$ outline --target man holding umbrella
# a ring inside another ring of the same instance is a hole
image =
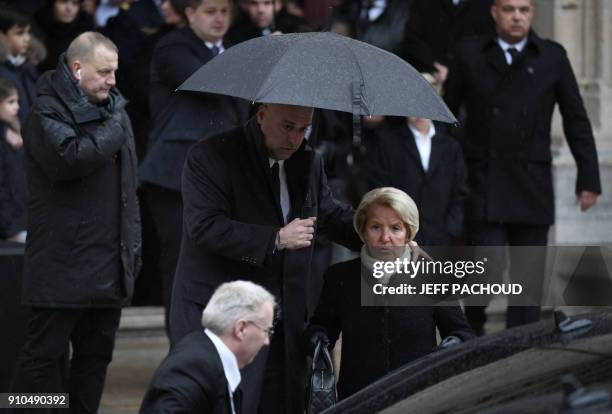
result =
[[[256,409],[259,400],[259,412],[298,412],[302,411],[305,367],[300,348],[300,339],[307,317],[306,294],[315,228],[326,233],[331,239],[348,247],[358,248],[360,244],[351,227],[353,212],[351,208],[336,201],[329,190],[321,161],[303,138],[311,124],[313,109],[299,106],[272,104],[262,104],[255,116],[245,126],[197,143],[188,154],[183,177],[184,213],[184,233],[173,293],[171,313],[171,339],[173,344],[198,327],[202,310],[217,286],[229,280],[242,279],[259,283],[279,299],[276,333],[272,339],[269,350],[263,350],[244,374],[245,399],[243,407]],[[245,329],[258,329],[256,325]]]
[[[215,288],[225,282],[238,279],[253,281],[263,286],[279,299],[277,328],[269,348],[263,351],[244,372],[242,385],[244,392],[243,406],[251,412],[303,412],[306,366],[301,349],[301,339],[308,312],[306,302],[315,233],[323,232],[333,240],[355,250],[362,245],[351,226],[353,211],[349,206],[340,204],[330,193],[320,156],[314,152],[304,137],[312,122],[313,107],[345,111],[358,115],[415,115],[446,121],[455,120],[428,83],[402,60],[375,47],[330,33],[305,33],[261,37],[236,45],[201,68],[178,89],[223,94],[263,103],[247,125],[194,144],[187,157],[182,180],[184,209],[182,246],[174,284],[170,320],[172,343],[199,327],[199,316]],[[260,329],[250,325],[246,329]]]

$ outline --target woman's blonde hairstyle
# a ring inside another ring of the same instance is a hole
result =
[[[419,225],[419,215],[417,206],[411,197],[403,191],[393,187],[382,187],[371,190],[364,195],[355,213],[353,222],[354,227],[362,241],[365,241],[363,235],[364,230],[367,220],[368,209],[373,205],[382,205],[392,208],[401,218],[410,233],[407,242],[413,240],[418,231]]]

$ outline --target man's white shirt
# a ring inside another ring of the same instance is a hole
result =
[[[436,131],[432,122],[428,131],[426,134],[423,134],[417,129],[410,124],[408,125],[414,137],[421,161],[424,170],[427,172],[431,153],[432,143],[432,139],[435,135]]]
[[[504,53],[505,58],[508,65],[512,65],[512,55],[507,50],[511,48],[515,48],[519,53],[525,48],[527,41],[527,36],[519,42],[515,44],[511,44],[507,42],[500,38],[497,39],[497,41]]]
[[[233,398],[233,394],[241,381],[241,377],[237,359],[233,353],[218,336],[208,329],[205,329],[204,332],[211,340],[217,351],[220,356],[228,386],[228,388],[230,395],[230,401],[233,414],[236,414]]]

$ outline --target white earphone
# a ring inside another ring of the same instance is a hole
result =
[[[75,76],[77,80],[81,80],[81,71],[79,68],[76,72]]]

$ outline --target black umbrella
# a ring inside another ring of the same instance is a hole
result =
[[[452,123],[457,121],[432,87],[415,69],[398,57],[374,46],[329,32],[311,32],[258,37],[234,46],[213,59],[198,70],[180,86],[179,90],[206,92],[228,95],[256,102],[288,104],[349,112],[358,115],[380,115],[415,116]]]

